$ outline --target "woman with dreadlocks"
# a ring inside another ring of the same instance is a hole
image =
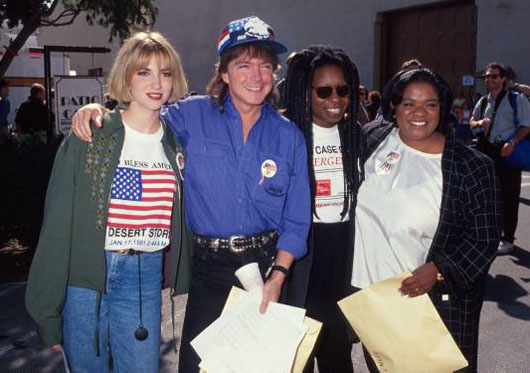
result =
[[[303,261],[298,263],[293,275],[293,283],[305,282],[307,293],[298,291],[305,286],[296,287],[297,302],[290,299],[291,303],[304,304],[304,297],[308,316],[323,322],[320,339],[315,348],[314,352],[320,372],[353,372],[351,353],[353,335],[336,302],[352,292],[351,283],[353,247],[353,213],[355,208],[358,179],[357,165],[359,132],[357,122],[357,117],[359,82],[357,68],[342,49],[319,45],[312,46],[290,57],[284,86],[286,110],[285,115],[299,126],[305,137],[308,152],[310,184],[312,193],[312,204],[313,222],[308,244],[309,256]],[[314,359],[310,359],[304,371],[313,372]]]

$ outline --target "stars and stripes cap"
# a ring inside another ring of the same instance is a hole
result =
[[[284,45],[274,40],[275,37],[273,29],[266,23],[257,16],[252,16],[230,22],[223,30],[217,41],[217,47],[218,55],[221,56],[225,50],[238,45],[250,43],[261,43],[270,47],[278,54],[284,53],[288,50]]]

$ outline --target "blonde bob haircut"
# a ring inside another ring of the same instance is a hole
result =
[[[156,58],[161,68],[167,69],[171,72],[173,79],[173,87],[169,102],[174,102],[178,99],[184,97],[188,91],[188,87],[179,55],[163,35],[157,32],[138,32],[126,40],[120,49],[114,62],[108,78],[108,95],[112,98],[124,103],[129,103],[133,99],[128,89],[133,75],[139,70],[147,67],[152,57]]]

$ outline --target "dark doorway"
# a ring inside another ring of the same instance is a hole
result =
[[[473,87],[464,87],[461,80],[464,75],[475,75],[477,20],[476,22],[476,7],[473,1],[452,1],[439,4],[429,5],[382,13],[382,17],[380,65],[380,82],[382,87],[399,70],[403,62],[416,57],[426,66],[441,74],[453,87],[454,97],[471,99]]]

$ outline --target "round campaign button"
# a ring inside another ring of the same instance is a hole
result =
[[[179,152],[176,157],[176,162],[179,169],[179,170],[183,170],[185,166],[185,159],[184,155],[180,152]]]
[[[269,178],[274,177],[277,171],[277,166],[274,160],[270,159],[267,159],[262,163],[261,168],[262,176]]]

